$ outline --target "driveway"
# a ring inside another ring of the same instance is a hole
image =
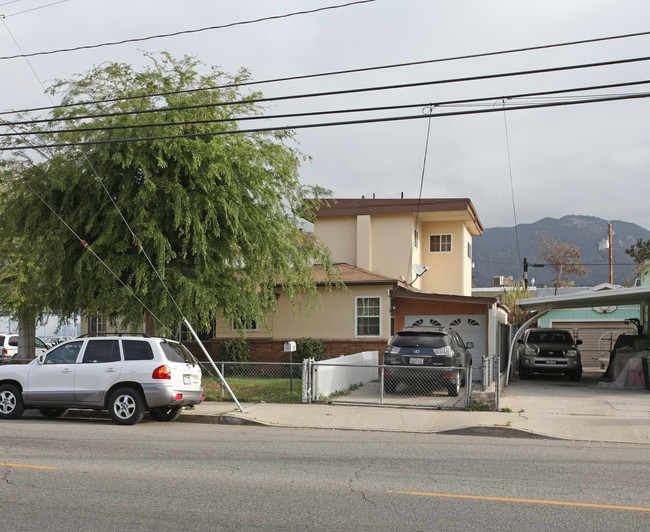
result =
[[[585,372],[580,382],[571,382],[564,376],[554,376],[536,375],[527,380],[512,381],[502,391],[500,404],[501,408],[509,408],[514,412],[523,411],[541,413],[604,416],[636,417],[640,415],[647,416],[650,411],[650,391],[646,389],[624,389],[604,387],[600,385],[600,372]]]

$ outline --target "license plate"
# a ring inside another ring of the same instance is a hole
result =
[[[556,361],[554,360],[547,360],[546,363],[548,365],[555,365],[556,363]]]
[[[409,361],[411,365],[423,365],[424,363],[424,359],[421,357],[411,357]]]
[[[186,385],[191,385],[192,383],[192,379],[191,375],[183,375],[183,384]]]

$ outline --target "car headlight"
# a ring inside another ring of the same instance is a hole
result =
[[[539,352],[539,350],[538,346],[530,344],[529,346],[528,343],[525,347],[524,351],[524,355],[532,356],[536,356]]]
[[[434,348],[434,352],[437,356],[452,357],[454,356],[454,352],[451,346],[445,346],[442,348]]]
[[[567,356],[570,357],[575,357],[579,354],[577,349],[573,348],[572,348],[567,351]]]

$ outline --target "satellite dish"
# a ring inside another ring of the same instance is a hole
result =
[[[414,264],[413,266],[413,270],[416,275],[415,279],[408,285],[412,286],[417,279],[423,275],[429,270],[429,266],[423,266],[419,264]]]
[[[429,270],[429,266],[423,266],[419,264],[414,264],[413,266],[413,270],[415,273],[417,277],[419,277],[423,275]]]

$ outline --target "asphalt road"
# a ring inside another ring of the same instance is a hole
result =
[[[542,530],[647,530],[650,525],[650,446],[435,435],[144,422],[132,427],[122,427],[105,420],[22,420],[0,422],[0,505],[3,530],[160,530],[496,530],[503,531]]]

